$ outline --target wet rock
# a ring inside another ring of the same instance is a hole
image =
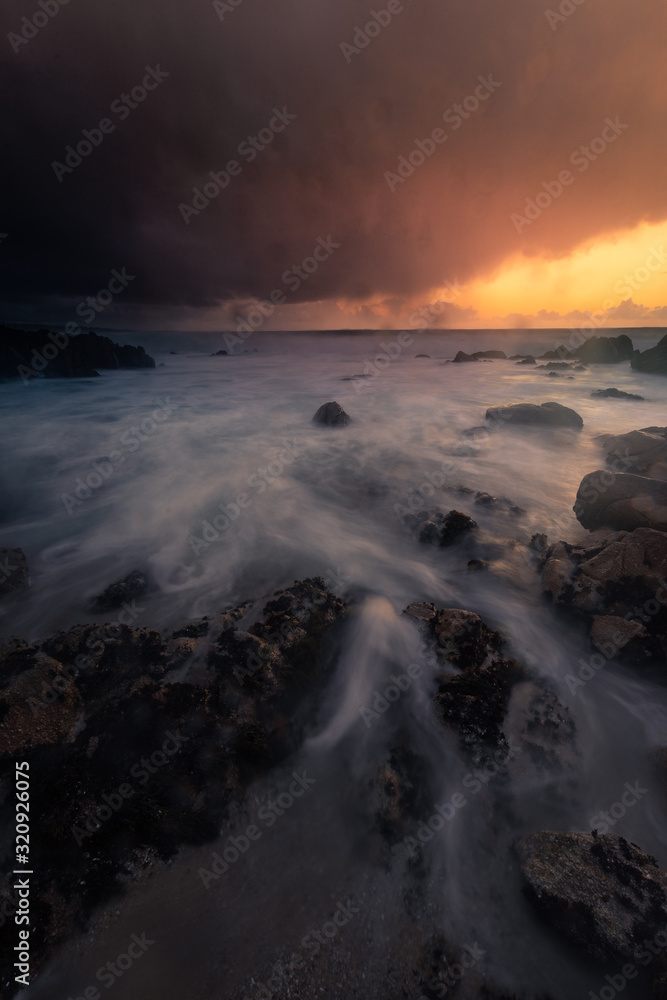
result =
[[[337,402],[333,401],[324,404],[318,409],[313,418],[313,422],[323,425],[330,426],[344,426],[349,424],[351,419],[348,415]]]
[[[459,363],[476,362],[478,359],[462,351],[459,351],[453,360],[454,363]]]
[[[101,594],[95,598],[95,610],[102,611],[108,611],[116,609],[144,594],[148,588],[146,577],[141,571],[135,570],[126,577],[112,584]]]
[[[487,571],[489,568],[489,564],[485,560],[477,559],[473,559],[468,561],[467,566],[468,571],[471,572]]]
[[[462,538],[477,528],[477,523],[468,515],[456,510],[451,510],[444,518],[440,527],[440,531],[439,538],[441,546],[446,547],[454,544]]]
[[[211,356],[228,356],[228,352],[225,350],[217,350],[219,351],[213,353]],[[172,352],[170,353],[174,353],[176,352]]]
[[[587,366],[581,364],[574,366],[574,371],[586,371],[588,370]]]
[[[430,358],[431,356],[427,354],[419,354],[414,356],[417,358]]]
[[[605,389],[594,390],[591,394],[591,397],[596,398],[611,398],[626,399],[640,401],[644,401],[644,397],[638,395],[625,392],[616,388],[609,388]]]
[[[632,531],[638,528],[651,528],[661,531],[667,531],[667,482],[624,473],[615,474],[599,470],[585,476],[579,487],[573,509],[581,525],[590,530],[605,528],[616,530]]]
[[[649,428],[618,435],[600,435],[594,439],[606,451],[606,463],[616,473],[631,473],[656,479],[667,480],[667,441],[664,434],[664,428]]]
[[[486,412],[486,419],[492,421],[498,425],[521,426],[561,427],[580,430],[583,426],[583,418],[575,411],[556,402],[551,401],[539,405],[530,403],[523,403],[506,406],[491,407]]]
[[[528,356],[517,362],[518,365],[532,366],[537,364],[536,359],[532,356]]]
[[[591,643],[599,649],[613,650],[612,655],[626,647],[634,638],[647,636],[647,629],[639,622],[611,615],[602,615],[594,617],[590,635]]]
[[[615,337],[600,337],[594,336],[590,337],[578,348],[573,351],[581,362],[592,364],[614,364],[629,360],[633,355],[633,345],[631,340],[625,333]]]
[[[476,506],[505,510],[515,515],[520,516],[526,514],[525,510],[505,497],[499,497],[493,496],[485,492],[478,491],[474,502]]]
[[[490,359],[492,360],[497,359],[508,360],[505,352],[498,350],[485,350],[475,352],[471,355],[473,359]]]
[[[619,836],[544,831],[533,834],[517,845],[527,896],[538,910],[559,932],[600,961],[630,958],[639,944],[662,930],[667,922],[667,876],[653,858]]]
[[[654,347],[642,352],[637,350],[633,352],[631,360],[631,367],[636,370],[644,372],[663,375],[667,374],[667,334]]]
[[[418,532],[419,541],[424,544],[439,544],[440,538],[440,529],[437,524],[430,520],[426,520],[419,525]]]
[[[6,548],[0,548],[0,596],[24,590],[30,587],[30,579],[26,557],[21,548],[10,549]]]
[[[573,370],[574,366],[566,362],[559,361],[557,362],[552,361],[544,365],[537,366],[537,370],[541,370],[544,369],[552,371],[556,371]]]

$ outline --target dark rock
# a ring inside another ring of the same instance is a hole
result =
[[[427,354],[419,354],[414,357],[418,358],[430,358],[431,356]]]
[[[615,473],[625,472],[667,481],[667,443],[662,428],[648,428],[619,435],[600,435],[594,439],[606,450],[606,462]]]
[[[468,561],[467,566],[468,571],[472,572],[475,571],[486,571],[489,569],[489,565],[486,561],[479,559],[473,559]]]
[[[608,388],[604,389],[595,390],[590,394],[594,398],[614,398],[644,401],[644,397],[619,390],[616,388]]]
[[[574,366],[568,363],[559,361],[555,362],[551,361],[544,365],[538,366],[537,370],[545,369],[553,371],[569,370],[573,370]]]
[[[337,402],[333,401],[322,405],[317,411],[313,418],[313,422],[323,425],[330,426],[344,426],[349,424],[351,419],[348,415]]]
[[[122,607],[124,603],[141,596],[149,587],[145,576],[142,572],[135,570],[123,579],[112,584],[101,594],[95,598],[95,609],[101,611],[109,611]]]
[[[426,520],[419,525],[418,532],[419,541],[424,544],[439,544],[440,538],[440,529],[437,524],[430,520]]]
[[[574,371],[587,371],[588,369],[585,365],[579,364],[574,367]]]
[[[498,350],[486,350],[484,351],[479,351],[475,352],[471,355],[473,359],[497,359],[508,360],[505,352]]]
[[[211,356],[228,356],[228,352],[225,350],[217,350],[219,351],[213,353]]]
[[[561,344],[556,349],[547,351],[540,355],[538,359],[541,360],[558,360],[562,361],[575,359],[576,352],[570,350]]]
[[[2,327],[0,331],[0,377],[6,378],[19,377],[37,377],[41,375],[47,378],[78,377],[93,377],[99,374],[95,369],[146,368],[155,368],[155,361],[147,355],[143,347],[121,346],[106,337],[89,332],[70,337],[64,334],[53,334],[50,340],[49,331],[44,330],[34,333],[14,330]],[[34,366],[35,358],[32,351],[41,356],[45,346],[58,348],[56,357],[46,363],[43,369],[37,370]]]
[[[521,360],[516,363],[522,365],[528,365],[532,366],[537,364],[536,359],[532,356],[528,356]]]
[[[0,548],[0,596],[24,590],[30,586],[30,579],[26,557],[21,548],[12,549]]]
[[[601,337],[593,336],[588,339],[578,348],[572,352],[582,363],[605,364],[619,363],[630,359],[633,354],[633,345],[631,340],[625,333],[615,337]]]
[[[442,522],[440,529],[440,546],[450,546],[477,527],[477,523],[468,515],[452,509],[445,517]]]
[[[476,506],[481,506],[489,508],[506,510],[513,514],[520,516],[526,514],[526,510],[515,504],[506,497],[496,497],[484,492],[478,491],[474,502]]]
[[[564,427],[580,430],[583,426],[583,420],[575,411],[556,402],[547,402],[539,405],[531,403],[522,403],[505,406],[491,407],[486,412],[486,419],[495,421],[498,425]]]
[[[658,343],[657,345],[643,352],[637,350],[633,352],[631,360],[631,367],[636,370],[649,373],[658,374],[667,374],[667,334]]]
[[[579,487],[573,510],[582,526],[590,530],[608,528],[613,530],[632,531],[637,528],[651,528],[667,532],[667,483],[645,477],[622,473],[617,474],[599,470],[585,476]]]
[[[562,378],[564,377],[562,373],[554,371],[553,371],[546,373],[545,377],[558,378]]]
[[[471,362],[476,362],[478,359],[460,350],[452,361],[456,363]]]
[[[631,958],[639,943],[652,937],[667,924],[667,876],[653,858],[619,836],[544,831],[532,834],[517,846],[526,885],[526,894],[537,909],[558,931],[600,961]]]

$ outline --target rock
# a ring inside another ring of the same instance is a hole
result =
[[[505,497],[496,497],[482,491],[478,491],[474,502],[475,506],[481,506],[489,508],[500,509],[508,511],[513,514],[520,516],[526,514],[525,510]]]
[[[146,577],[142,572],[135,570],[123,579],[112,584],[101,594],[95,598],[95,609],[99,611],[109,611],[122,607],[124,603],[140,596],[145,593],[148,588]]]
[[[498,425],[564,427],[580,430],[583,426],[583,419],[575,411],[556,402],[547,402],[539,405],[531,403],[522,403],[505,406],[491,407],[486,412],[486,419],[495,421]]]
[[[0,378],[23,377],[28,378],[42,376],[48,378],[77,377],[93,377],[99,374],[95,369],[146,368],[155,368],[155,361],[147,355],[143,347],[121,346],[106,337],[89,332],[70,337],[62,333],[50,333],[46,329],[35,333],[10,329],[3,326],[0,330]],[[57,348],[56,356],[44,364],[39,370],[33,366],[37,356],[42,357],[45,346],[49,348],[49,354]]]
[[[661,531],[667,531],[667,483],[655,479],[624,473],[615,473],[599,470],[585,476],[579,487],[573,509],[581,525],[590,530],[601,528],[626,531],[633,531],[637,528],[651,528]]]
[[[603,337],[591,336],[578,348],[572,352],[582,363],[607,364],[619,363],[630,359],[633,355],[633,345],[631,340],[625,333],[615,337]]]
[[[606,615],[600,615],[593,619],[590,636],[591,643],[598,649],[612,651],[612,656],[624,649],[634,639],[638,637],[645,638],[648,634],[647,629],[639,622],[625,619],[618,616]]]
[[[330,426],[344,426],[349,424],[351,419],[348,415],[337,402],[333,401],[324,404],[318,409],[313,418],[313,422],[323,425]]]
[[[213,353],[211,356],[228,356],[228,352],[225,350],[217,350],[219,351]],[[174,353],[176,352],[171,352]]]
[[[24,590],[30,586],[30,579],[26,557],[21,548],[10,549],[6,548],[0,548],[0,596]]]
[[[557,362],[551,361],[544,365],[537,366],[537,370],[545,369],[553,371],[573,370],[574,366],[571,364],[565,362],[559,361]]]
[[[654,859],[620,836],[543,831],[531,835],[517,846],[527,896],[545,919],[573,943],[584,948],[593,957],[604,962],[632,957],[639,943],[654,936],[667,924],[667,876]]]
[[[631,362],[631,367],[636,370],[649,373],[658,374],[667,374],[667,334],[654,347],[642,352],[635,350],[632,355]]]
[[[606,450],[606,462],[615,473],[631,473],[656,479],[667,480],[667,441],[663,433],[664,428],[650,428],[619,435],[600,435],[594,439]]]
[[[489,565],[486,561],[479,559],[473,559],[468,561],[467,566],[468,571],[472,572],[481,571],[486,571],[489,569]]]
[[[487,350],[483,351],[474,352],[471,356],[474,360],[481,359],[497,359],[508,360],[505,352],[498,350]]]
[[[539,356],[539,360],[561,360],[559,361],[575,359],[575,352],[570,350],[561,344],[556,349],[547,351]]]
[[[418,528],[418,537],[420,542],[424,544],[439,544],[440,540],[440,529],[437,524],[430,520],[422,521]]]
[[[547,373],[546,373],[545,377],[556,378],[564,378],[563,374],[559,372],[552,371]]]
[[[635,400],[640,401],[644,401],[644,397],[619,390],[616,388],[609,388],[605,389],[594,390],[591,394],[591,397],[596,398],[613,398]]]
[[[445,547],[453,544],[477,527],[477,523],[468,515],[458,511],[452,510],[445,516],[440,527],[440,545]]]
[[[476,362],[478,359],[460,350],[453,359],[454,363],[472,362]]]
[[[579,364],[574,367],[574,371],[587,371],[588,369],[585,365]]]
[[[533,356],[529,356],[517,362],[517,364],[522,365],[535,365],[537,364],[536,360]]]
[[[430,358],[431,356],[427,354],[419,354],[414,357],[418,358]]]

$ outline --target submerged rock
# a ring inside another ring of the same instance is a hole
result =
[[[126,603],[144,594],[149,587],[145,576],[141,571],[135,570],[123,579],[112,584],[101,594],[95,598],[95,610],[102,611],[110,611],[121,607]]]
[[[439,544],[444,547],[452,545],[460,539],[477,528],[477,523],[468,515],[452,509],[444,518],[441,524],[439,534]]]
[[[537,364],[536,358],[531,355],[516,362],[519,365],[523,365],[530,366]]]
[[[531,835],[517,846],[527,895],[536,908],[559,932],[600,961],[631,958],[640,944],[664,929],[667,922],[667,876],[654,859],[620,836],[542,831]]]
[[[608,388],[595,390],[591,393],[591,397],[596,398],[611,398],[626,399],[640,401],[644,401],[644,397],[638,395],[625,392],[616,388]]]
[[[21,548],[0,548],[0,596],[27,589],[30,585],[30,577],[26,557]]]
[[[349,424],[351,419],[348,415],[337,402],[333,401],[324,404],[319,408],[313,417],[313,422],[323,425],[330,426],[344,426]]]
[[[551,401],[540,404],[522,403],[505,406],[490,407],[486,412],[486,419],[494,421],[497,425],[563,427],[580,430],[583,426],[583,418],[575,411],[556,402]]]
[[[667,374],[667,334],[654,347],[642,352],[637,350],[632,353],[631,363],[631,367],[636,370],[644,372],[663,375]]]
[[[667,483],[655,479],[624,473],[615,474],[601,469],[585,476],[579,487],[573,509],[581,525],[590,530],[605,528],[614,530],[633,531],[637,528],[651,528],[667,532]]]

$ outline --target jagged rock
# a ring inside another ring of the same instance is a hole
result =
[[[598,470],[585,476],[579,487],[573,509],[581,525],[590,530],[602,528],[630,531],[641,527],[667,531],[667,483],[641,476]]]
[[[606,451],[606,463],[617,473],[631,473],[656,479],[667,480],[667,442],[663,428],[648,428],[619,435],[600,435],[594,439]]]
[[[630,359],[633,355],[633,345],[631,340],[625,333],[615,337],[601,337],[593,336],[588,338],[580,347],[575,349],[572,353],[584,363],[601,364],[619,363]]]
[[[0,596],[24,590],[30,586],[30,578],[26,557],[21,548],[10,549],[6,548],[0,548]]]
[[[542,831],[531,835],[517,846],[527,896],[543,916],[561,933],[595,958],[605,962],[614,959],[630,958],[639,944],[662,930],[667,922],[667,875],[653,858],[620,836]]]
[[[636,350],[632,353],[631,364],[632,368],[639,371],[656,374],[667,374],[667,334],[654,347],[642,352]]]
[[[141,346],[135,347],[130,345],[120,346],[107,337],[88,332],[69,337],[62,333],[50,334],[47,329],[37,332],[19,331],[2,327],[0,331],[0,378],[22,377],[26,378],[42,376],[48,378],[77,377],[93,377],[99,374],[95,369],[144,368],[155,368],[155,362]],[[43,353],[45,346],[50,354],[57,349],[56,357],[47,361]],[[38,359],[43,358],[44,366]]]
[[[556,402],[551,401],[539,405],[530,403],[523,403],[489,408],[486,412],[486,419],[494,422],[498,425],[521,426],[564,427],[580,430],[583,426],[583,418],[575,411]]]
[[[558,360],[575,359],[575,352],[570,350],[561,344],[555,349],[547,351],[538,357],[539,360]]]
[[[596,398],[612,398],[633,400],[640,401],[644,401],[644,397],[638,395],[625,392],[616,388],[608,388],[595,390],[591,393],[591,397]]]
[[[344,426],[350,423],[351,419],[348,415],[337,402],[333,401],[324,404],[318,409],[313,418],[313,422],[323,425],[330,426]]]
[[[452,509],[444,518],[441,524],[439,537],[441,546],[446,547],[453,544],[476,528],[478,524],[468,515]]]
[[[453,361],[455,363],[476,362],[478,359],[462,351],[458,351]]]
[[[101,594],[95,598],[95,609],[101,611],[109,611],[122,607],[125,603],[137,598],[146,592],[148,585],[145,575],[141,571],[135,570],[126,577],[112,584]]]

